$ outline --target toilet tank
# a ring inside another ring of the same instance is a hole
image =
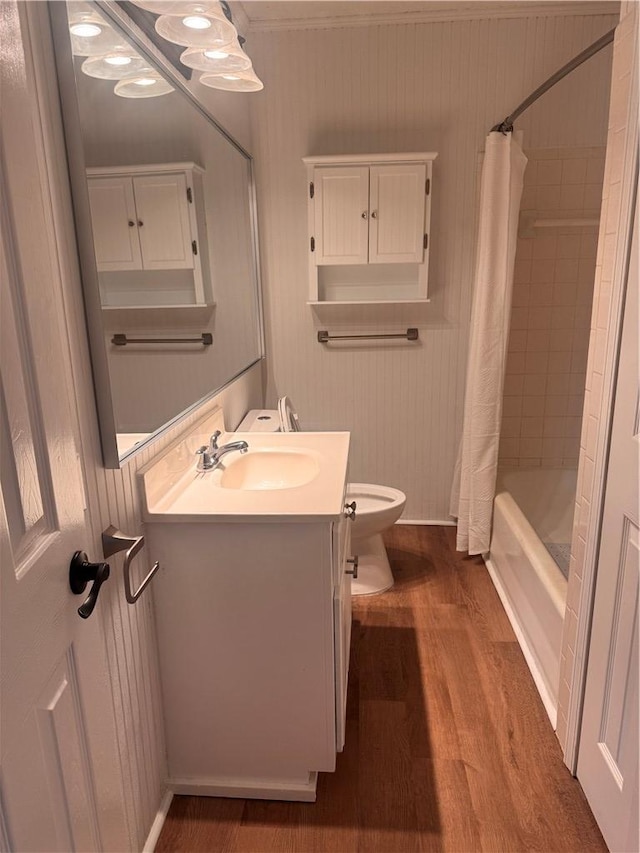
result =
[[[248,412],[236,429],[236,431],[243,432],[280,432],[280,418],[277,410],[261,410],[255,409]]]

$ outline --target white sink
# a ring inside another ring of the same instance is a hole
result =
[[[318,455],[310,451],[290,449],[277,449],[265,448],[247,452],[244,454],[225,459],[223,472],[220,477],[219,486],[228,489],[255,490],[268,490],[293,488],[305,485],[316,477],[320,471]]]
[[[144,517],[146,522],[199,522],[204,523],[237,522],[276,522],[281,519],[304,522],[323,519],[340,519],[344,513],[344,499],[350,434],[343,432],[321,433],[226,433],[221,410],[215,409],[139,472],[144,500]],[[249,446],[247,453],[233,452],[225,455],[216,469],[204,472],[196,470],[198,448],[209,443],[209,437],[217,430],[223,431],[217,442],[221,446],[232,441],[245,440]]]

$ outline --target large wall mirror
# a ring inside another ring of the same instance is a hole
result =
[[[94,379],[105,466],[118,467],[152,439],[263,356],[251,158],[193,98],[184,82],[119,7],[127,4],[62,2],[50,4],[73,196]],[[69,21],[84,8],[103,19],[118,42],[134,49],[143,72],[116,80],[82,49],[82,39],[70,34]],[[155,83],[131,83],[150,72]]]

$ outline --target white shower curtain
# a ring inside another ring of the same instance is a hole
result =
[[[458,519],[456,549],[479,555],[489,550],[493,504],[496,480],[504,379],[512,298],[513,275],[519,212],[526,158],[512,133],[491,132],[487,137],[482,172],[478,239],[462,437],[455,470],[450,513]]]

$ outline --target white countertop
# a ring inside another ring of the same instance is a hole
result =
[[[144,504],[144,519],[148,522],[216,522],[233,523],[293,521],[304,522],[338,519],[343,515],[350,433],[346,432],[256,433],[233,432],[220,435],[219,446],[232,441],[246,440],[250,451],[270,449],[295,453],[307,452],[318,462],[318,472],[310,481],[298,486],[284,488],[262,489],[224,488],[220,484],[225,468],[221,467],[205,472],[196,472],[196,457],[189,452],[188,468],[178,473],[161,459],[145,469],[142,476]],[[232,466],[239,453],[234,452],[223,459],[221,464]],[[181,454],[183,470],[185,456]]]

